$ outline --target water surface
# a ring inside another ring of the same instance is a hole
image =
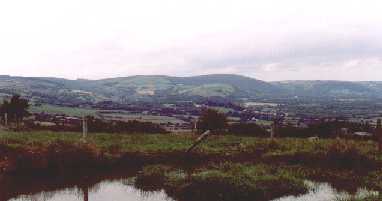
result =
[[[135,188],[130,184],[129,179],[120,179],[122,180],[107,181],[103,181],[97,184],[91,188],[86,188],[74,187],[61,190],[49,191],[45,191],[38,193],[30,195],[20,195],[15,198],[10,199],[9,201],[174,201],[166,195],[164,191],[148,192],[144,192]]]
[[[10,178],[7,185],[0,188],[0,201],[176,201],[171,198],[163,191],[145,192],[134,187],[134,176],[128,175],[123,176],[89,177],[72,179],[56,178],[42,181],[37,179],[32,180],[24,179],[19,180]],[[369,191],[363,188],[359,188],[356,193],[351,194],[345,191],[337,190],[327,183],[321,183],[306,181],[310,189],[308,193],[298,196],[286,196],[272,201],[332,201],[341,200],[353,197],[361,199],[369,195],[378,195],[378,192]],[[1,193],[5,193],[2,197]]]
[[[347,200],[351,198],[355,198],[362,199],[368,196],[373,195],[378,195],[378,192],[372,191],[370,191],[364,188],[359,188],[356,193],[352,193],[352,194],[345,191],[341,191],[334,188],[328,183],[305,181],[309,189],[308,193],[298,196],[286,196],[272,201],[334,201]]]

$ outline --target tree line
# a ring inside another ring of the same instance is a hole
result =
[[[346,128],[349,133],[360,131],[368,132],[374,134],[372,138],[382,141],[382,123],[379,119],[376,128],[375,128],[368,124],[362,124],[358,123],[334,121],[332,122],[326,122],[310,125],[306,128],[300,128],[282,125],[279,123],[275,122],[273,126],[275,137],[291,137],[304,138],[313,137],[328,138],[345,137],[342,128]],[[229,124],[225,114],[212,109],[205,109],[202,113],[197,123],[197,128],[199,133],[203,133],[204,131],[209,130],[216,134],[229,134],[246,136],[265,137],[270,137],[270,132],[255,123],[235,123]]]
[[[41,130],[64,131],[73,131],[78,132],[82,131],[82,122],[80,121],[72,125],[64,125],[56,123],[56,125],[52,126],[43,126],[33,120],[29,121],[23,121],[25,117],[31,115],[28,111],[30,105],[28,100],[23,98],[19,95],[15,95],[8,99],[4,100],[0,105],[0,112],[1,120],[2,124],[11,127],[15,125],[17,129],[21,129],[21,123],[23,123],[23,129],[32,130]],[[130,121],[126,122],[120,121],[109,121],[98,119],[91,116],[86,117],[89,129],[89,132],[95,132],[118,133],[167,133],[167,131],[159,125],[149,122]]]
[[[266,137],[270,134],[262,127],[256,124],[252,123],[237,123],[229,124],[227,117],[224,113],[221,113],[216,110],[212,109],[206,109],[201,112],[201,114],[196,124],[196,126],[198,133],[202,133],[208,130],[215,134],[229,134],[247,136]]]

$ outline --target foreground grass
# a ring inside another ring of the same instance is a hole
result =
[[[186,155],[185,150],[190,147],[197,137],[193,135],[161,134],[105,134],[101,133],[89,134],[85,143],[81,138],[81,134],[77,133],[55,132],[30,132],[20,133],[0,131],[0,173],[7,174],[34,171],[40,171],[45,172],[49,170],[70,171],[76,171],[80,168],[98,168],[118,166],[122,164],[146,166],[136,183],[143,188],[150,188],[147,183],[156,184],[152,188],[158,187],[167,189],[168,193],[178,198],[196,198],[193,200],[221,200],[226,198],[230,200],[245,200],[249,197],[254,197],[260,200],[265,200],[288,194],[296,194],[305,192],[306,188],[301,181],[305,179],[334,183],[337,188],[349,187],[352,191],[361,186],[378,191],[382,191],[382,155],[377,152],[375,142],[369,141],[335,140],[327,139],[311,142],[305,139],[285,138],[273,141],[261,138],[228,136],[212,136],[191,153]],[[217,188],[206,188],[213,185]],[[246,165],[237,165],[242,162]],[[154,164],[163,164],[158,167]]]
[[[311,155],[327,155],[331,152],[335,153],[340,152],[342,153],[357,154],[364,156],[371,160],[382,161],[382,155],[377,153],[376,143],[371,141],[354,141],[350,140],[344,141],[340,141],[329,139],[321,140],[317,142],[311,142],[305,139],[289,138],[284,138],[274,141],[270,141],[269,139],[249,137],[239,137],[227,135],[225,136],[211,136],[206,142],[201,144],[196,151],[208,154],[223,154],[228,155],[242,153],[256,153],[261,154],[268,158],[275,158],[279,156],[286,157],[290,155],[311,153]],[[198,136],[193,135],[175,134],[114,134],[92,133],[87,136],[87,142],[92,143],[98,148],[106,150],[118,147],[120,152],[141,152],[150,153],[154,152],[183,151],[187,149],[194,141]],[[61,141],[74,144],[80,142],[82,137],[80,133],[43,131],[39,132],[12,132],[0,131],[0,144],[13,147],[28,148],[28,146],[45,146],[56,141]]]

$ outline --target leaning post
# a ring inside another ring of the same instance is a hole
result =
[[[205,132],[197,138],[197,139],[193,144],[186,152],[186,153],[190,153],[193,149],[205,140],[211,133],[211,132],[212,131],[208,130]]]

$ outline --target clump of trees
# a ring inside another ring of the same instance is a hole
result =
[[[213,109],[207,109],[202,112],[197,123],[197,127],[199,134],[209,130],[213,133],[217,134],[229,134],[243,136],[269,137],[269,133],[263,128],[256,124],[252,123],[238,123],[228,124],[227,118],[225,114]]]
[[[20,124],[23,120],[23,118],[29,115],[28,109],[29,107],[29,101],[26,99],[22,98],[18,95],[13,95],[10,100],[5,100],[0,106],[0,114],[2,118],[2,122],[5,124],[6,123],[15,123],[18,128]]]
[[[267,130],[260,126],[254,123],[236,123],[228,126],[228,133],[230,134],[242,136],[246,136],[263,137],[269,137],[269,132],[267,132]]]
[[[133,121],[129,121],[125,122],[121,121],[113,121],[111,122],[105,121],[91,117],[89,119],[88,117],[88,122],[89,132],[93,132],[120,133],[167,133],[167,131],[159,125],[151,122],[140,122],[135,120]]]
[[[153,133],[157,134],[162,133],[169,133],[164,128],[157,124],[149,122],[129,121],[126,122],[122,121],[112,121],[104,120],[96,118],[89,116],[91,117],[87,117],[87,122],[88,132],[93,133],[119,133],[123,134],[134,133],[143,133],[148,134]],[[51,125],[47,126],[41,125],[32,121],[33,122],[26,122],[26,128],[33,130],[41,130],[62,131],[81,132],[83,128],[82,122],[78,122],[74,124],[61,124]]]
[[[366,132],[373,133],[374,129],[371,125],[367,124],[361,124],[357,123],[347,122],[333,121],[335,122],[324,122],[317,124],[311,125],[306,128],[300,128],[289,126],[283,126],[278,129],[276,133],[278,137],[299,137],[303,138],[316,136],[322,138],[332,138],[339,137],[343,134],[341,130],[343,128],[347,128],[349,133],[350,132],[362,131]]]
[[[206,109],[204,110],[203,110],[199,119],[197,122],[197,129],[199,133],[202,133],[208,130],[209,130],[213,133],[225,132],[227,125],[227,118],[225,114],[212,109]]]

